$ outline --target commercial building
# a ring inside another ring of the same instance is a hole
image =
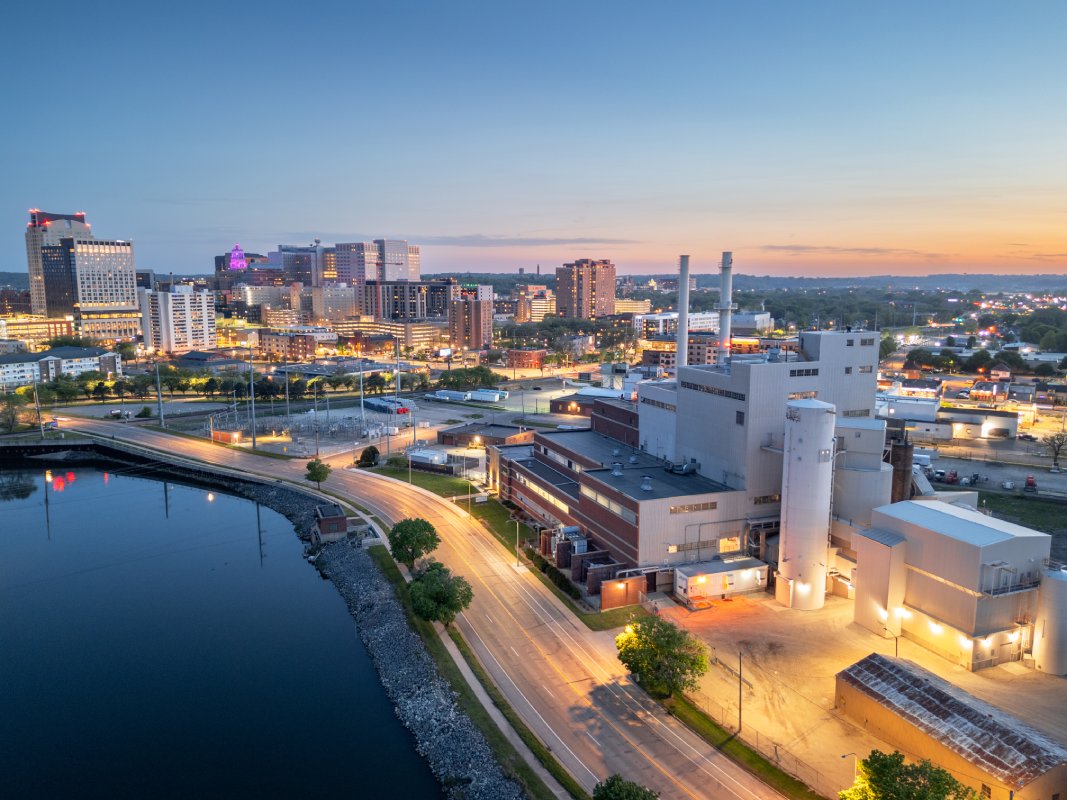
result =
[[[39,247],[44,284],[46,313],[50,317],[73,315],[76,329],[82,336],[106,341],[132,340],[141,334],[140,310],[137,300],[136,274],[132,244],[128,241],[65,237],[56,245],[46,245]]]
[[[259,334],[259,350],[265,357],[289,361],[313,360],[320,348],[332,349],[336,347],[338,337],[336,332],[322,327],[306,326],[298,326],[290,329],[270,330]]]
[[[556,302],[559,315],[564,317],[590,319],[614,314],[616,275],[615,265],[609,260],[580,259],[574,262],[565,264],[556,269]]]
[[[557,312],[557,305],[556,298],[553,292],[547,291],[544,293],[520,298],[515,301],[515,321],[519,323],[537,323],[542,321],[547,317],[555,316]]]
[[[420,250],[417,245],[410,245],[407,241],[378,239],[371,242],[338,243],[335,247],[336,257],[336,281],[359,287],[365,281],[418,281],[421,275]]]
[[[411,320],[434,319],[447,320],[451,302],[460,297],[460,286],[453,280],[425,281],[368,281],[356,289],[361,314],[385,320]]]
[[[183,353],[193,350],[211,350],[218,346],[213,292],[207,291],[196,291],[190,285],[176,285],[168,292],[139,289],[138,294],[145,348],[152,351],[170,353]]]
[[[313,244],[305,246],[297,245],[279,245],[277,250],[268,254],[269,266],[280,272],[285,283],[290,284],[296,282],[309,286],[322,286],[326,279],[327,273],[331,272],[336,277],[335,256],[333,249],[322,245],[318,239]]]
[[[92,240],[93,236],[84,212],[69,214],[61,214],[30,209],[30,218],[25,235],[32,313],[41,316],[49,316],[44,275],[43,248],[59,246],[63,238],[75,238],[85,241]]]
[[[633,318],[633,326],[638,338],[647,339],[658,337],[672,337],[677,335],[678,329],[679,311],[636,314]],[[715,311],[688,313],[688,332],[707,331],[717,331],[720,323],[719,313]]]
[[[451,446],[486,447],[497,445],[508,445],[533,441],[533,431],[519,426],[487,423],[470,423],[438,431],[437,438],[439,444]]]
[[[7,318],[0,318],[0,338],[12,339],[23,343],[26,350],[33,351],[43,344],[55,338],[74,336],[73,316],[63,319],[50,319],[43,317],[31,316]]]
[[[42,381],[50,381],[60,376],[74,378],[89,371],[98,372],[110,378],[117,378],[123,376],[121,355],[101,348],[60,347],[37,353],[22,353],[0,356],[0,386],[4,391]]]
[[[433,351],[447,345],[449,334],[446,319],[409,321],[401,320],[383,320],[368,316],[362,316],[357,318],[332,323],[331,328],[340,338],[375,338],[386,337],[391,340],[399,340],[401,348],[417,352]]]
[[[448,315],[450,344],[453,350],[482,350],[492,346],[493,328],[493,302],[491,286],[467,286],[460,288],[459,297],[451,301]]]
[[[506,350],[506,367],[516,369],[539,369],[543,368],[545,358],[547,357],[547,350],[536,348],[514,348]]]
[[[651,310],[651,300],[647,299],[641,300],[616,298],[614,302],[614,314],[632,313],[636,315],[649,313]]]

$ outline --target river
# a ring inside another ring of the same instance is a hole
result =
[[[255,503],[216,492],[137,476],[135,467],[112,472],[82,466],[32,470],[0,469],[0,789],[5,797],[442,797],[439,786],[395,715],[341,597],[302,557],[302,545],[285,517]]]

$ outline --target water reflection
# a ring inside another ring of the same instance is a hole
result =
[[[0,474],[0,502],[4,501],[23,500],[31,496],[39,488],[30,473],[20,472]]]

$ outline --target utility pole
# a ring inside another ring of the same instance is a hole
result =
[[[45,438],[38,392],[38,383],[36,379],[34,381],[34,394],[36,413],[37,419],[42,440]]]
[[[516,538],[515,552],[516,554],[516,567],[520,567],[519,544],[519,521],[518,519],[515,520]]]
[[[739,679],[738,684],[738,733],[740,734],[742,727],[742,705],[743,697],[742,692],[743,688],[742,667],[742,651],[739,650],[739,658],[738,675]]]
[[[363,367],[363,359],[361,354],[360,358],[359,369],[360,412],[361,427],[364,433],[360,435],[366,435],[366,427],[364,401]]]
[[[256,427],[255,404],[254,372],[252,347],[249,347],[249,365],[250,369],[249,376],[249,391],[251,402],[250,422],[251,426],[252,448],[256,449]]]
[[[156,374],[157,394],[158,414],[161,427],[165,428],[165,423],[162,399],[159,366],[158,359],[156,362]]]

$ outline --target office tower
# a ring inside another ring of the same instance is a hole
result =
[[[587,319],[610,315],[614,313],[616,266],[608,260],[599,260],[581,259],[557,268],[556,303],[560,316]]]
[[[381,240],[369,242],[337,243],[336,248],[336,282],[357,286],[367,281],[419,281],[421,274],[419,247],[400,240]]]
[[[470,286],[462,287],[460,297],[451,302],[449,313],[449,330],[451,346],[456,349],[481,350],[492,346],[493,312],[492,286]]]
[[[42,258],[42,248],[48,246],[57,246],[62,238],[71,237],[83,240],[92,240],[93,236],[84,211],[73,214],[59,214],[30,209],[30,219],[25,236],[26,240],[28,271],[29,275],[32,313],[38,315],[47,315],[47,305]]]
[[[138,293],[145,347],[158,352],[183,353],[193,350],[213,349],[217,347],[216,322],[213,293],[209,291],[196,291],[190,285],[176,285],[168,292],[139,289]]]
[[[279,245],[277,250],[268,254],[270,266],[281,271],[285,283],[298,282],[310,287],[323,285],[327,271],[336,276],[336,264],[332,248],[324,247],[317,238],[313,244],[305,246],[295,245]]]
[[[46,313],[49,317],[73,314],[80,336],[108,341],[136,338],[141,332],[141,317],[137,299],[136,275],[132,243],[126,241],[71,238],[65,237],[56,245],[47,245],[40,248]]]

